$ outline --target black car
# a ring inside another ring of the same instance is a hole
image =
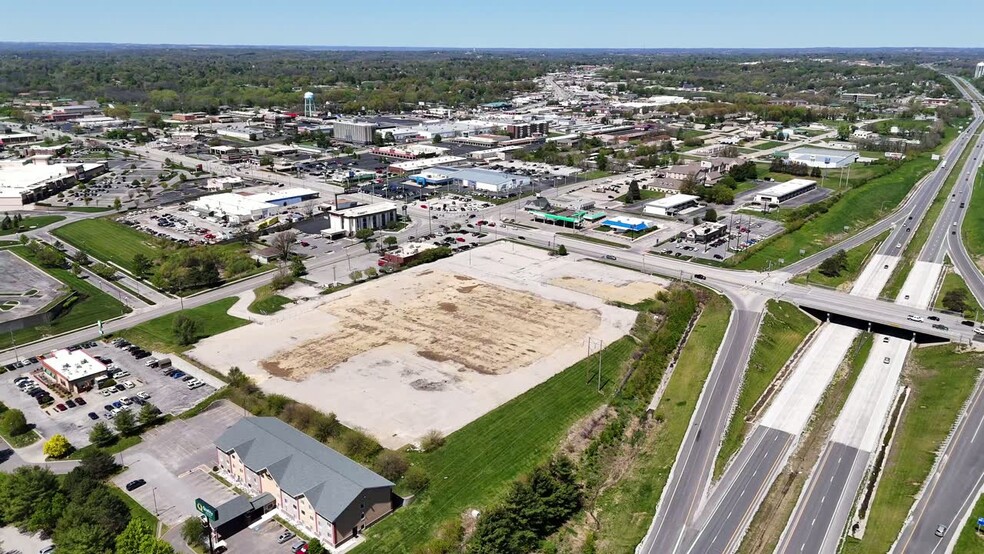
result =
[[[105,411],[110,412],[115,408],[111,405],[105,405],[104,408]]]
[[[98,415],[94,412],[89,412],[88,415],[89,419],[92,420],[96,420],[98,419]]]
[[[126,483],[125,487],[127,491],[132,491],[146,484],[145,480],[141,479],[137,479]]]
[[[970,327],[974,327],[975,325],[974,321],[964,320],[962,322],[961,320],[961,325],[969,326]]]
[[[49,395],[42,395],[35,398],[38,405],[42,405],[44,404],[53,402],[53,398]]]
[[[932,321],[940,321],[940,318],[937,316],[929,316],[926,318]]]
[[[31,396],[36,398],[41,395],[48,395],[48,392],[43,389],[39,388],[36,388],[28,393]]]
[[[706,280],[706,276],[702,274],[695,274],[694,277],[695,279],[702,280]]]

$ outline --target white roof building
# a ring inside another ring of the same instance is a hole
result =
[[[755,198],[756,202],[768,204],[780,204],[788,200],[815,189],[817,184],[815,180],[796,178],[785,182],[774,185],[758,192]]]
[[[413,172],[437,166],[441,166],[459,164],[465,161],[465,158],[457,156],[438,156],[440,157],[418,159],[395,163],[389,166],[392,172]]]
[[[391,202],[381,202],[372,204],[358,206],[341,210],[328,212],[329,228],[335,231],[344,232],[348,234],[353,234],[362,229],[381,229],[397,220],[398,205]]]
[[[645,204],[644,213],[659,216],[667,216],[671,217],[684,210],[698,206],[699,197],[685,194],[672,194]]]
[[[53,352],[42,359],[42,369],[49,377],[58,382],[59,385],[73,393],[91,389],[94,384],[96,377],[106,373],[107,366],[80,349],[72,351],[62,349]]]

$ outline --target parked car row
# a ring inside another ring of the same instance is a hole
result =
[[[39,406],[52,403],[54,400],[47,389],[41,387],[38,382],[25,375],[15,378],[13,383],[23,392],[35,398]]]

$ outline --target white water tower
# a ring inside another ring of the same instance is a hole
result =
[[[315,108],[314,107],[314,93],[309,91],[304,93],[303,97],[304,101],[304,117],[314,117]]]
[[[974,78],[976,79],[981,78],[984,74],[984,62],[980,62],[976,65],[975,69]]]

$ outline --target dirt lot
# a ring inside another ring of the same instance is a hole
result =
[[[629,332],[637,313],[606,304],[615,297],[637,301],[650,291],[654,294],[664,284],[657,279],[602,264],[580,261],[573,257],[552,257],[542,250],[508,243],[497,243],[289,308],[258,324],[246,326],[202,341],[189,355],[222,372],[235,365],[254,378],[266,392],[287,395],[337,415],[343,423],[369,431],[386,446],[397,447],[417,440],[431,428],[448,434],[586,356],[588,337],[609,343]]]

